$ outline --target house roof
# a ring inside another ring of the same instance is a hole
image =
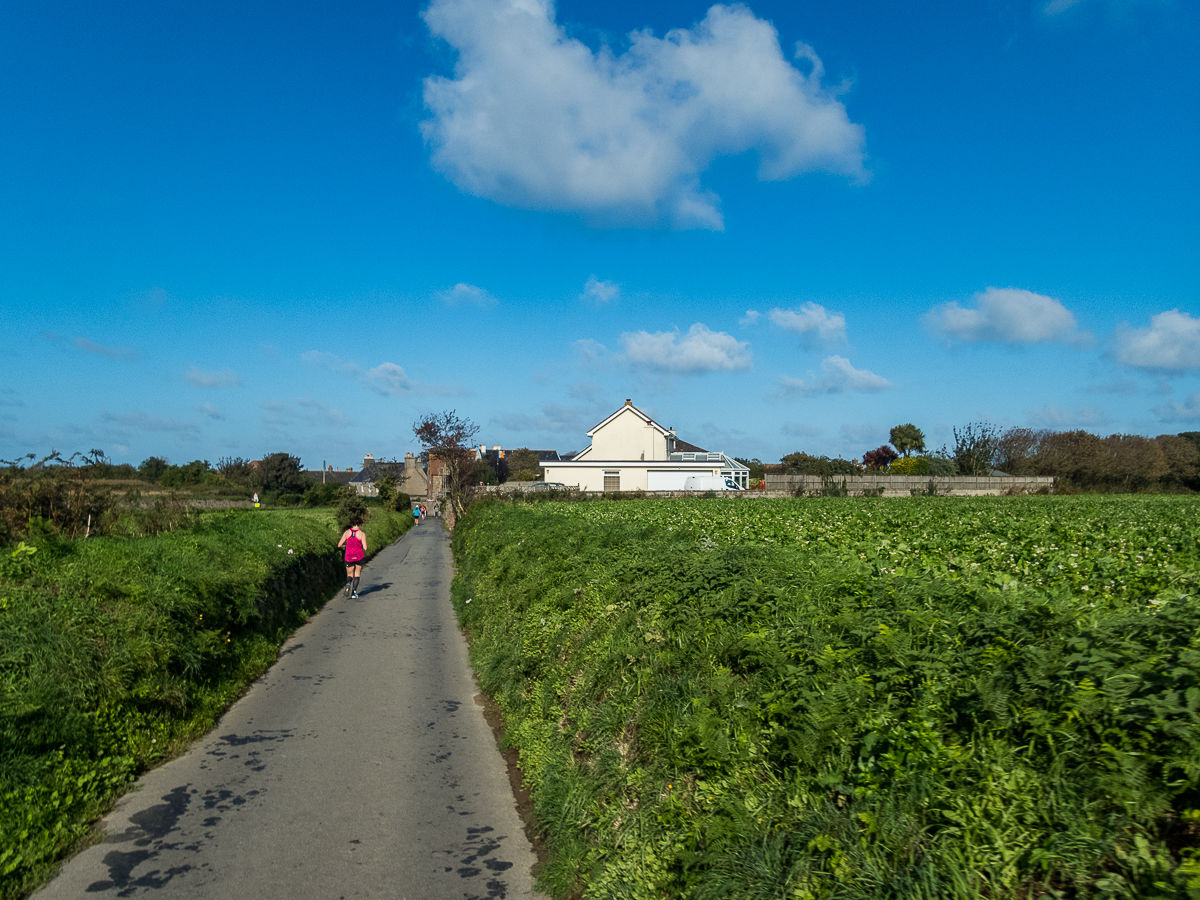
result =
[[[675,452],[707,453],[708,451],[695,445],[677,438],[674,441]]]
[[[593,437],[594,433],[606,425],[626,410],[631,410],[644,421],[658,430],[664,436],[668,434],[669,430],[656,423],[651,417],[633,405],[630,400],[626,400],[625,404],[592,428],[587,433],[588,437]]]
[[[303,473],[311,479],[318,483],[322,483],[322,477],[324,474],[324,483],[330,483],[349,484],[359,473],[344,471],[337,471],[307,470]]]

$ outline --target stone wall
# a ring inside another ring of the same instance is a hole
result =
[[[830,480],[835,487],[844,486],[849,495],[855,496],[882,491],[882,496],[910,496],[914,493],[928,492],[932,483],[938,495],[976,496],[997,495],[1013,492],[1034,493],[1053,490],[1054,477],[1022,476],[952,476],[934,477],[930,476],[881,474],[877,475],[833,476]],[[792,495],[800,488],[807,495],[819,495],[826,489],[826,480],[820,476],[767,473],[766,480],[768,492],[781,492]]]

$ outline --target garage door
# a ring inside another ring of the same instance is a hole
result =
[[[676,471],[656,471],[652,470],[648,472],[647,489],[651,491],[666,491],[683,490],[686,478],[690,476],[712,475],[712,468],[702,470]]]

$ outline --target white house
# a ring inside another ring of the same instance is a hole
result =
[[[584,491],[682,490],[687,476],[721,476],[732,480],[743,488],[749,487],[749,469],[721,452],[710,452],[678,439],[673,430],[665,428],[636,407],[627,399],[622,407],[587,432],[591,445],[568,460],[547,460],[542,462],[546,480],[578,487]]]

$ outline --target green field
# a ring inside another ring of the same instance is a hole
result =
[[[334,508],[302,511],[237,510],[203,515],[198,527],[148,537],[65,540],[44,532],[37,541],[3,551],[0,568],[0,899],[19,898],[52,872],[58,858],[87,838],[90,820],[102,813],[138,772],[177,753],[212,726],[220,714],[275,661],[280,642],[343,583]],[[365,527],[370,547],[379,550],[411,526],[411,517],[375,509]]]
[[[506,715],[507,741],[518,749],[551,856],[541,883],[556,896],[578,891],[588,898],[1118,897],[1200,897],[1200,601],[1200,503],[1184,497],[1028,497],[786,500],[689,500],[481,505],[455,528],[455,607],[471,635],[473,666]]]

